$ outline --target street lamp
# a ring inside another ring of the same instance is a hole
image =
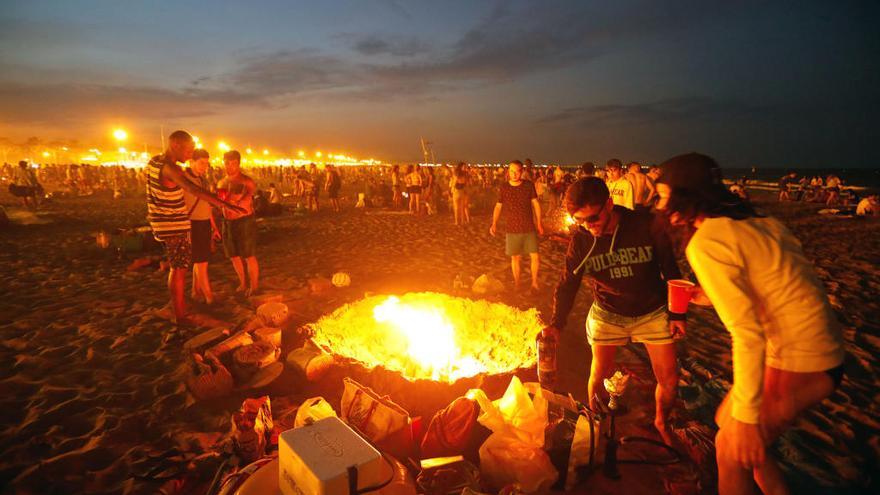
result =
[[[120,147],[118,163],[121,164],[123,155],[126,152],[122,146],[123,142],[127,139],[128,135],[124,129],[118,128],[113,131],[113,136],[117,142]]]

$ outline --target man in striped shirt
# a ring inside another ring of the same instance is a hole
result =
[[[184,198],[184,190],[212,205],[242,213],[244,209],[221,200],[216,196],[187,179],[183,169],[177,164],[185,162],[191,158],[195,147],[192,136],[185,131],[179,130],[170,135],[168,148],[165,153],[151,158],[147,168],[147,197],[148,219],[156,239],[162,242],[170,265],[168,284],[176,325],[193,325],[192,321],[188,319],[184,296],[185,278],[191,262],[190,221]]]

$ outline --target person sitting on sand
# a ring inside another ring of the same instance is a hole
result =
[[[874,193],[867,196],[860,201],[859,202],[856,208],[856,216],[876,216],[880,215],[880,201],[878,201],[878,194]]]
[[[191,158],[195,148],[192,135],[179,129],[170,135],[168,148],[164,154],[155,156],[149,162],[147,168],[147,195],[148,219],[155,238],[163,244],[170,267],[168,282],[168,286],[176,324],[180,326],[194,325],[188,317],[184,296],[185,277],[192,261],[191,226],[183,192],[191,193],[196,197],[212,205],[229,209],[230,211],[244,213],[244,209],[223,200],[189,180],[184,172],[177,163],[183,163]]]
[[[230,259],[239,281],[236,292],[243,293],[247,296],[254,294],[258,290],[259,267],[256,255],[256,244],[257,228],[254,207],[254,195],[257,189],[256,184],[250,177],[242,173],[240,163],[240,152],[233,150],[224,154],[224,163],[227,175],[218,185],[218,190],[223,191],[229,202],[240,207],[238,210],[223,210],[224,218],[222,235],[225,254]]]
[[[220,240],[220,233],[215,222],[211,204],[203,201],[193,193],[184,190],[184,197],[189,215],[191,227],[192,262],[193,274],[191,296],[194,300],[202,298],[207,305],[213,304],[214,299],[208,274],[208,263],[212,249],[212,239]],[[186,178],[203,189],[208,190],[208,184],[205,176],[210,164],[209,153],[203,149],[197,149],[193,152],[189,167],[185,170]]]
[[[588,400],[593,411],[608,398],[602,386],[604,378],[611,377],[617,348],[631,341],[645,344],[657,382],[654,425],[668,445],[673,442],[669,425],[669,418],[676,396],[678,373],[674,340],[686,333],[687,325],[685,320],[667,314],[667,296],[666,281],[682,278],[665,222],[649,210],[633,211],[613,203],[606,183],[598,178],[584,178],[574,183],[566,192],[565,203],[566,209],[579,226],[570,240],[561,277],[555,289],[552,315],[549,326],[542,331],[545,338],[558,339],[560,331],[564,328],[583,278],[587,278],[593,301],[586,322],[586,334],[593,354],[588,385]]]
[[[540,263],[538,248],[538,235],[544,235],[541,220],[541,208],[533,183],[522,179],[523,163],[516,160],[510,163],[508,171],[509,181],[500,186],[489,232],[493,237],[496,235],[499,218],[504,215],[506,231],[506,254],[511,257],[511,266],[515,289],[519,290],[521,267],[521,254],[528,254],[530,258],[531,280],[530,290],[536,293],[538,289],[538,274]]]
[[[822,284],[794,235],[778,220],[758,214],[749,203],[731,194],[723,187],[720,170],[716,162],[708,156],[693,153],[666,160],[658,185],[658,209],[664,211],[672,225],[680,226],[693,233],[686,246],[686,256],[705,294],[732,337],[733,385],[717,410],[716,421],[720,429],[715,438],[720,494],[753,493],[753,479],[764,493],[788,493],[781,470],[768,451],[769,447],[792,422],[809,408],[831,395],[842,379],[844,352],[842,334]]]

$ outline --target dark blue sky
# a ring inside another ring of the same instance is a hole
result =
[[[694,149],[714,155],[724,166],[873,167],[879,161],[880,113],[880,2],[580,1],[576,2],[380,1],[125,2],[56,1],[3,2],[0,8],[0,136],[16,141],[35,135],[48,139],[70,138],[103,145],[114,125],[128,128],[134,141],[158,144],[159,126],[190,129],[210,145],[221,138],[233,145],[286,151],[319,149],[387,159],[412,160],[420,157],[419,136],[433,140],[438,160],[500,161],[529,156],[538,162],[606,161],[610,156],[652,163]]]

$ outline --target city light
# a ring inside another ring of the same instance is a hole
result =
[[[264,149],[263,151],[263,155],[267,155],[269,154],[269,150],[268,149]]]
[[[220,150],[225,152],[230,150],[231,149],[230,146],[223,141],[220,141],[218,145],[218,147]]]
[[[128,133],[124,130],[120,128],[118,128],[113,131],[113,137],[118,141],[123,141],[127,139],[128,135]]]

